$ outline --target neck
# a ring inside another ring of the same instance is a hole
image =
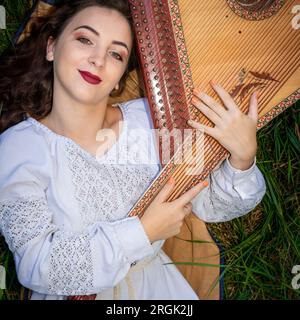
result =
[[[68,101],[64,101],[64,99],[59,99],[59,105],[54,96],[52,109],[49,115],[43,121],[50,129],[59,134],[77,141],[94,141],[99,130],[110,127],[110,116],[109,109],[107,106],[107,99],[99,104],[97,105],[89,105],[76,103]]]

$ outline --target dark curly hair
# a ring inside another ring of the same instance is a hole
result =
[[[116,10],[126,18],[131,28],[133,39],[134,35],[132,27],[132,22],[128,4],[126,0],[67,0],[65,1],[56,1],[55,5],[48,10],[46,15],[40,16],[32,16],[28,22],[28,26],[30,26],[30,35],[25,37],[14,45],[6,49],[2,54],[0,60],[0,72],[1,76],[0,87],[0,133],[25,119],[28,115],[38,120],[43,118],[50,113],[52,106],[53,70],[53,64],[48,62],[45,58],[48,37],[52,36],[55,40],[59,37],[68,23],[75,14],[84,9],[91,6],[98,6]],[[125,85],[126,79],[131,71],[137,67],[137,62],[134,48],[132,48],[127,68],[119,83],[119,89],[112,92],[110,96],[118,96],[123,92]]]

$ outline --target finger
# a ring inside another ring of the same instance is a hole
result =
[[[174,189],[175,185],[175,180],[172,176],[160,191],[155,198],[154,201],[156,201],[159,203],[161,203],[166,202],[166,201],[171,194]]]
[[[250,102],[249,110],[247,115],[257,123],[258,119],[258,92],[254,92],[251,97]]]
[[[196,121],[192,120],[188,120],[187,123],[192,127],[196,129],[201,131],[202,133],[206,133],[216,139],[217,139],[217,134],[216,129],[218,128],[206,126]]]
[[[240,111],[234,100],[228,92],[218,83],[214,80],[210,81],[210,83],[212,86],[214,90],[218,95],[224,104],[227,109],[232,112]]]
[[[197,108],[199,104],[198,102],[200,98],[200,100],[201,100],[212,110],[221,118],[227,117],[226,116],[227,110],[211,97],[205,93],[199,90],[200,89],[196,89],[194,91],[195,97],[193,97],[191,101]]]
[[[218,115],[213,107],[209,107],[202,102],[198,99],[197,98],[193,98],[192,101],[191,101],[194,106],[199,110],[210,120],[216,125],[220,126],[222,120],[220,116]]]
[[[208,181],[202,181],[204,182],[200,183],[193,187],[182,195],[177,199],[175,201],[178,205],[182,205],[183,206],[190,202],[194,197],[198,195],[198,193],[208,186]]]

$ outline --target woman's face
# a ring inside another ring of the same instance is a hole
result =
[[[132,46],[132,36],[130,27],[125,17],[115,10],[93,6],[82,10],[72,18],[56,42],[49,38],[47,48],[47,60],[53,61],[54,75],[54,90],[58,90],[60,94],[67,94],[73,99],[83,104],[96,105],[107,99],[111,91],[115,88],[126,69]],[[86,81],[79,71],[85,71],[97,76],[102,80],[99,84],[92,84]]]

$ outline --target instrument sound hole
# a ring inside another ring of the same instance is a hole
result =
[[[270,17],[277,13],[281,9],[285,2],[284,0],[226,0],[231,9],[237,14],[243,18],[250,20],[262,20]]]
[[[237,0],[236,3],[246,10],[251,11],[260,12],[258,11],[266,10],[270,8],[273,3],[274,5],[275,0]]]

